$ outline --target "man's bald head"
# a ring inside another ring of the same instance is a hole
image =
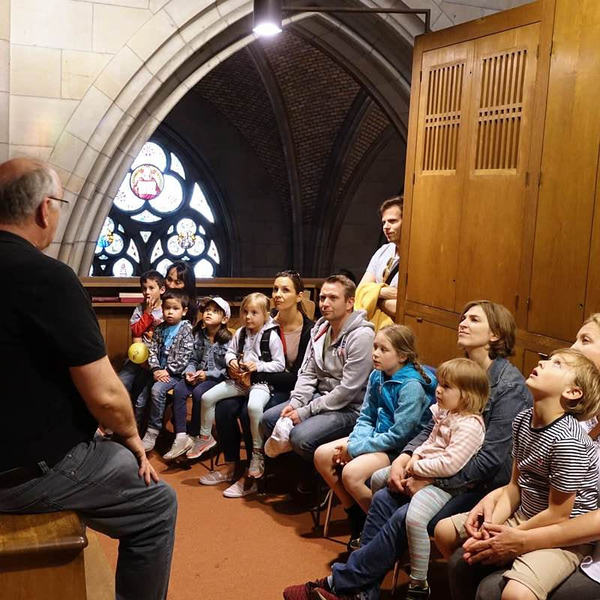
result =
[[[45,196],[58,196],[60,192],[60,183],[56,172],[45,163],[29,158],[16,158],[0,164],[0,224],[13,225],[21,224],[32,218],[37,208]]]

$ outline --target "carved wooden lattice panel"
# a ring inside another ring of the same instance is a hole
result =
[[[475,163],[475,170],[502,169],[516,169],[518,164],[519,146],[523,108],[524,85],[527,57],[527,49],[521,49],[487,57],[482,59],[481,85],[477,127],[477,143]]]
[[[433,68],[429,73],[424,130],[423,171],[447,171],[456,169],[457,151],[461,114],[464,70],[465,62]]]

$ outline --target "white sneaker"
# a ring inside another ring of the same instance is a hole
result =
[[[265,454],[271,458],[273,458],[281,454],[292,451],[292,447],[289,441],[290,433],[294,425],[292,421],[289,417],[280,417],[277,421],[271,435],[266,442],[264,448]]]
[[[211,486],[233,481],[233,471],[226,471],[212,471],[204,475],[199,478],[199,483],[203,485],[207,485]]]
[[[146,453],[150,452],[154,449],[157,437],[158,437],[159,431],[155,429],[151,429],[149,428],[146,432],[142,440],[143,447]]]
[[[241,478],[223,492],[223,496],[229,498],[241,498],[251,494],[257,492],[257,485],[254,479],[249,487],[245,487],[245,483],[244,478]]]
[[[163,459],[168,460],[172,460],[180,456],[186,452],[193,447],[194,443],[191,437],[186,435],[187,436],[176,437],[171,448],[167,453],[163,455]]]
[[[212,448],[216,446],[217,442],[212,435],[211,435],[206,438],[203,438],[199,436],[197,438],[193,438],[192,442],[192,447],[188,450],[186,455],[188,459],[192,460],[198,458]]]
[[[264,454],[262,450],[253,449],[252,455],[248,471],[248,476],[257,479],[261,478],[264,474]]]

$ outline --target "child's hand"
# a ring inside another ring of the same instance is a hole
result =
[[[196,371],[195,375],[196,379],[196,382],[202,382],[206,381],[206,374],[204,371],[198,370],[200,371]]]
[[[235,358],[228,363],[229,368],[233,371],[240,371],[240,366],[237,360]]]
[[[255,362],[251,361],[248,361],[243,363],[243,367],[242,365],[240,365],[245,371],[249,372],[253,372],[257,371],[257,366]]]
[[[170,381],[170,377],[168,372],[165,368],[160,370],[154,371],[153,376],[154,376],[154,380],[158,382],[168,382]]]
[[[346,442],[334,448],[333,460],[333,464],[336,465],[343,466],[352,460],[348,452]]]
[[[196,377],[196,373],[192,372],[186,372],[185,375],[185,379],[187,383],[192,384],[195,382]]]

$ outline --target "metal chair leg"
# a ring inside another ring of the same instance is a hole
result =
[[[331,516],[333,501],[333,491],[331,488],[328,492],[326,499],[327,501],[327,505],[324,525],[323,532],[323,537],[327,537],[328,533]]]
[[[392,583],[392,596],[396,595],[398,579],[401,566],[400,564],[400,560],[396,560],[394,567]]]

